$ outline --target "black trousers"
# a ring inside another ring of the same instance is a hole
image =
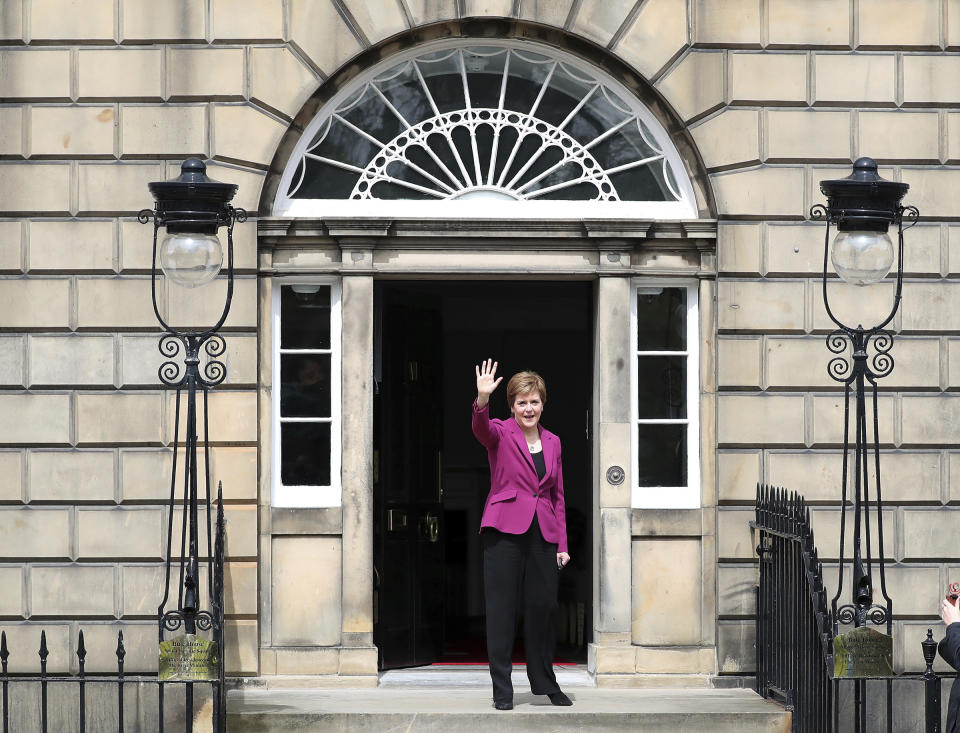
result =
[[[523,612],[527,671],[532,693],[544,695],[559,691],[552,664],[555,640],[552,618],[557,605],[558,577],[556,543],[548,543],[543,537],[535,514],[530,528],[522,535],[507,534],[485,527],[482,536],[486,614],[487,646],[494,701],[511,701],[513,696],[511,677],[513,647],[519,612]]]

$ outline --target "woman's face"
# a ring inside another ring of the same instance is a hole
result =
[[[536,427],[539,421],[543,407],[539,392],[535,390],[530,392],[515,395],[513,404],[511,408],[513,415],[520,426],[525,429],[532,429]]]

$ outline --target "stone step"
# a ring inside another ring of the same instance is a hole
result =
[[[505,733],[538,733],[595,732],[694,733],[784,733],[790,730],[791,716],[779,706],[746,689],[604,689],[572,680],[558,680],[574,703],[573,707],[553,707],[545,696],[534,696],[515,674],[514,710],[497,712],[491,705],[488,677],[461,674],[451,681],[435,674],[407,675],[406,679],[386,675],[377,689],[313,689],[243,688],[229,691],[228,700],[228,729],[233,733],[310,733],[328,731],[359,733],[398,731],[413,733],[449,733],[499,730]]]

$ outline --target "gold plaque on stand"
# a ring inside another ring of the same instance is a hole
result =
[[[868,627],[860,627],[834,637],[834,678],[872,678],[893,677],[892,637]]]
[[[164,681],[210,681],[219,679],[219,662],[216,643],[192,634],[182,635],[159,643],[159,680]]]

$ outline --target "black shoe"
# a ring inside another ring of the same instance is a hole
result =
[[[513,703],[511,699],[506,701],[494,701],[494,707],[498,710],[513,710]]]
[[[567,695],[561,691],[556,691],[558,692],[547,694],[552,704],[556,706],[571,706],[574,704]]]

